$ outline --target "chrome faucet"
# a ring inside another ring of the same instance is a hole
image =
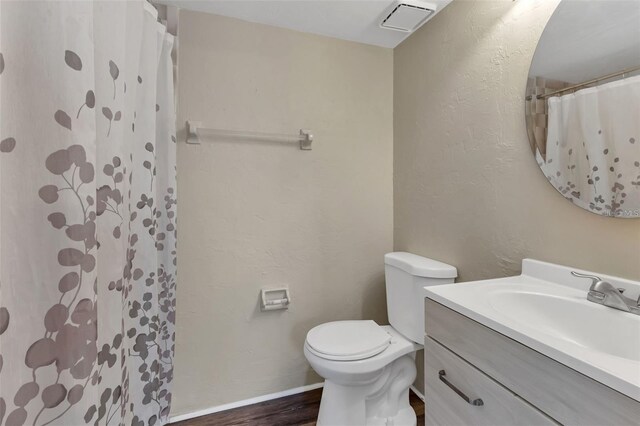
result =
[[[587,295],[587,300],[596,303],[609,307],[638,315],[640,315],[640,295],[637,301],[623,295],[625,289],[621,288],[617,288],[608,282],[603,280],[600,277],[579,273],[572,270],[571,275],[581,278],[587,278],[593,280]]]

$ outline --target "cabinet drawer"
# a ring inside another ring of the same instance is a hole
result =
[[[640,403],[572,369],[432,300],[427,298],[425,315],[426,319],[425,329],[428,336],[453,352],[537,408],[564,425],[596,426],[638,426],[640,417]]]
[[[487,425],[496,426],[511,426],[556,425],[558,424],[459,357],[428,337],[425,341],[425,413],[427,426]]]

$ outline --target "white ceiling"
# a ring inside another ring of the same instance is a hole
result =
[[[217,0],[153,0],[157,3],[171,5],[194,11],[206,12],[279,27],[390,48],[395,47],[411,34],[378,27],[380,23],[395,6],[396,0]],[[435,8],[436,12],[430,19],[453,0],[425,0]]]
[[[640,65],[640,0],[563,0],[547,24],[538,44],[529,74],[573,83],[577,83]]]

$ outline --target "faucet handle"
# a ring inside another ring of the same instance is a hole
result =
[[[592,290],[597,283],[602,281],[602,280],[599,276],[585,274],[579,273],[575,271],[571,271],[571,275],[581,278],[587,278],[592,280],[591,288]]]

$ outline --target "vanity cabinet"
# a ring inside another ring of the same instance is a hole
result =
[[[530,348],[430,299],[426,299],[425,320],[425,406],[427,426],[481,425],[551,425],[555,424],[613,426],[638,425],[640,421],[640,403]],[[482,405],[472,403],[478,399],[482,400]]]

